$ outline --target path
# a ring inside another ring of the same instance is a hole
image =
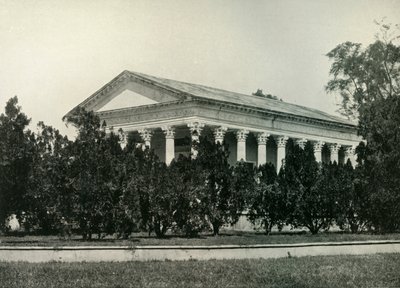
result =
[[[122,246],[102,246],[28,247],[0,246],[0,261],[48,262],[52,261],[71,262],[130,261],[171,260],[186,260],[231,259],[275,258],[288,257],[314,256],[325,255],[353,255],[383,253],[400,253],[400,240],[385,240],[381,241],[334,242],[316,243],[281,244],[241,245],[205,246],[138,246],[134,247]]]

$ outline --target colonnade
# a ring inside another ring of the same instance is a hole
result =
[[[257,165],[261,165],[267,163],[267,141],[272,135],[277,147],[277,163],[276,168],[278,172],[283,165],[286,154],[286,144],[290,137],[286,135],[276,135],[266,131],[262,132],[251,132],[256,136],[257,144]],[[346,164],[348,158],[355,166],[354,155],[354,146],[344,145],[337,143],[326,143],[317,139],[293,138],[295,142],[300,148],[304,149],[306,143],[310,141],[313,145],[315,157],[318,162],[322,162],[322,148],[326,144],[330,151],[330,161],[339,163],[339,150],[343,145],[344,151],[344,160]],[[165,137],[165,161],[168,165],[175,157],[175,127],[171,126],[165,126],[161,128]],[[237,161],[246,160],[246,140],[250,132],[248,129],[228,129],[236,134],[237,146]],[[199,138],[206,124],[199,122],[191,122],[187,124],[192,141],[199,141]],[[213,127],[214,141],[222,143],[228,130],[226,126]],[[149,148],[151,144],[152,130],[148,129],[137,130],[144,143]],[[191,154],[194,159],[197,155],[197,151],[192,146]]]

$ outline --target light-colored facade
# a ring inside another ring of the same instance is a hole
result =
[[[108,128],[117,131],[121,128],[126,133],[133,133],[136,140],[153,149],[160,158],[169,163],[180,154],[196,156],[196,151],[191,151],[191,141],[198,140],[200,135],[213,134],[216,141],[225,141],[229,146],[230,153],[229,160],[231,164],[241,160],[259,165],[269,162],[273,163],[279,171],[285,157],[287,140],[291,139],[302,148],[308,140],[313,143],[315,156],[318,161],[330,161],[345,162],[348,158],[354,163],[354,149],[361,140],[357,135],[355,124],[348,121],[317,110],[259,96],[241,94],[204,86],[165,79],[133,72],[124,71],[79,105],[87,110],[94,110],[106,123]]]

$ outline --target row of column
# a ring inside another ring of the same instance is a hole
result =
[[[174,143],[175,137],[175,128],[170,126],[161,127],[165,135],[165,160],[168,165],[175,157],[175,147]],[[257,132],[256,136],[258,147],[257,165],[261,165],[267,163],[267,151],[266,147],[268,139],[271,135],[266,132]],[[272,135],[277,145],[277,171],[279,171],[283,164],[286,154],[286,144],[289,138],[288,136],[282,135]],[[249,131],[245,129],[236,131],[237,147],[237,161],[246,160],[246,141]],[[192,141],[198,141],[205,124],[197,122],[192,122],[187,125],[190,131]],[[313,144],[315,157],[318,162],[322,162],[322,149],[325,144],[323,141],[314,140],[310,140]],[[331,143],[327,145],[330,150],[330,160],[339,163],[339,150],[342,146],[337,143]],[[216,143],[222,143],[228,128],[223,126],[214,129],[214,137]],[[151,130],[143,129],[138,131],[146,146],[150,147],[152,133]],[[349,158],[351,160],[354,166],[354,147],[348,145],[345,150],[345,164]],[[296,143],[300,148],[304,149],[305,145],[308,140],[303,138],[304,139],[295,139]],[[191,152],[194,159],[197,155],[197,150],[192,148]]]

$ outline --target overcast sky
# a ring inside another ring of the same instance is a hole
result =
[[[170,0],[150,1],[128,0],[74,0],[65,1],[43,0],[28,1],[0,0],[0,111],[4,112],[4,105],[10,97],[17,95],[24,112],[31,117],[34,125],[40,120],[59,129],[64,133],[70,134],[61,119],[68,111],[124,70],[128,70],[250,94],[260,88],[289,102],[316,108],[334,114],[339,99],[325,93],[324,87],[328,80],[330,63],[325,55],[338,44],[346,41],[372,43],[377,29],[374,21],[387,17],[386,23],[400,23],[400,0],[361,0],[325,1],[297,0],[255,1],[212,0],[208,1]]]

